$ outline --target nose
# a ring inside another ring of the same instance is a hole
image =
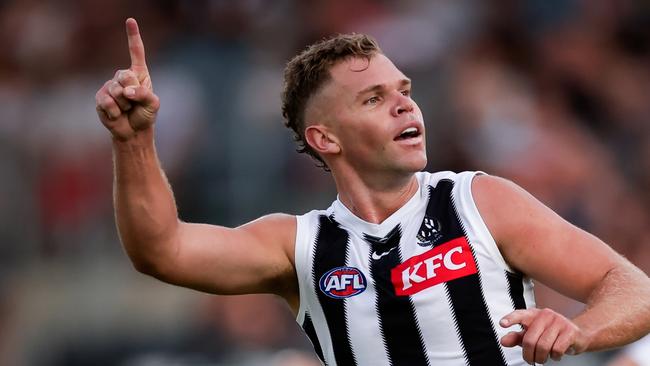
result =
[[[409,97],[399,93],[398,97],[392,110],[392,116],[397,117],[406,112],[411,113],[414,109],[414,101]]]

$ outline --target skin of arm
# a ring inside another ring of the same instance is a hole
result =
[[[185,223],[179,220],[173,194],[157,157],[154,140],[154,123],[160,103],[153,90],[145,59],[144,46],[135,20],[128,18],[126,25],[131,63],[130,69],[117,71],[114,78],[106,82],[96,94],[97,113],[101,121],[113,136],[114,176],[114,200],[116,220],[121,241],[136,269],[166,282],[215,294],[273,293],[284,297],[295,312],[298,305],[297,281],[293,263],[293,251],[296,229],[296,217],[283,214],[269,215],[236,228],[202,224]]]
[[[475,177],[472,186],[472,192],[478,209],[506,261],[511,267],[567,296],[587,304],[584,311],[571,320],[549,309],[534,309],[518,310],[505,316],[501,322],[501,326],[508,327],[514,324],[521,324],[524,330],[520,332],[511,332],[500,340],[504,346],[522,345],[524,359],[530,363],[534,362],[543,363],[550,357],[558,361],[565,353],[571,354],[617,347],[633,341],[650,332],[650,279],[641,271],[599,239],[567,222],[524,190],[506,179],[485,175]]]
[[[266,216],[237,228],[229,228],[213,225],[179,222],[172,191],[158,162],[151,133],[145,130],[132,140],[114,142],[115,177],[114,196],[116,220],[121,240],[136,269],[166,282],[207,292],[221,294],[235,294],[269,292],[287,297],[295,291],[295,277],[290,249],[294,241],[296,226],[295,216],[276,214]]]

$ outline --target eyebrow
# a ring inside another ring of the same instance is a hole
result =
[[[357,93],[357,98],[361,97],[361,96],[370,92],[378,92],[382,90],[386,87],[386,84],[375,84],[363,89]],[[409,86],[411,85],[411,80],[407,78],[405,79],[401,79],[399,82],[400,87]]]

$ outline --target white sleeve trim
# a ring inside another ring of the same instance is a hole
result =
[[[475,176],[487,174],[478,170],[477,172],[465,172],[459,173],[459,181],[460,185],[459,196],[459,201],[463,208],[461,211],[467,213],[467,217],[465,218],[472,228],[466,228],[472,230],[476,230],[476,237],[485,238],[485,246],[494,260],[505,270],[512,273],[517,273],[507,263],[503,257],[492,235],[484,221],[476,205],[472,191],[472,183]]]
[[[310,214],[308,213],[304,215],[296,216],[296,228],[295,249],[294,249],[296,273],[299,287],[299,308],[296,317],[297,324],[302,324],[304,321],[306,309],[306,298],[304,294],[307,284],[308,278],[304,278],[308,275],[309,261],[309,253],[310,249],[309,240],[309,220]]]

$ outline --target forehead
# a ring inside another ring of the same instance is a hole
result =
[[[370,86],[380,84],[391,84],[408,78],[383,54],[377,54],[369,59],[358,57],[354,57],[348,58],[336,64],[330,69],[331,83],[339,91],[355,93]]]

